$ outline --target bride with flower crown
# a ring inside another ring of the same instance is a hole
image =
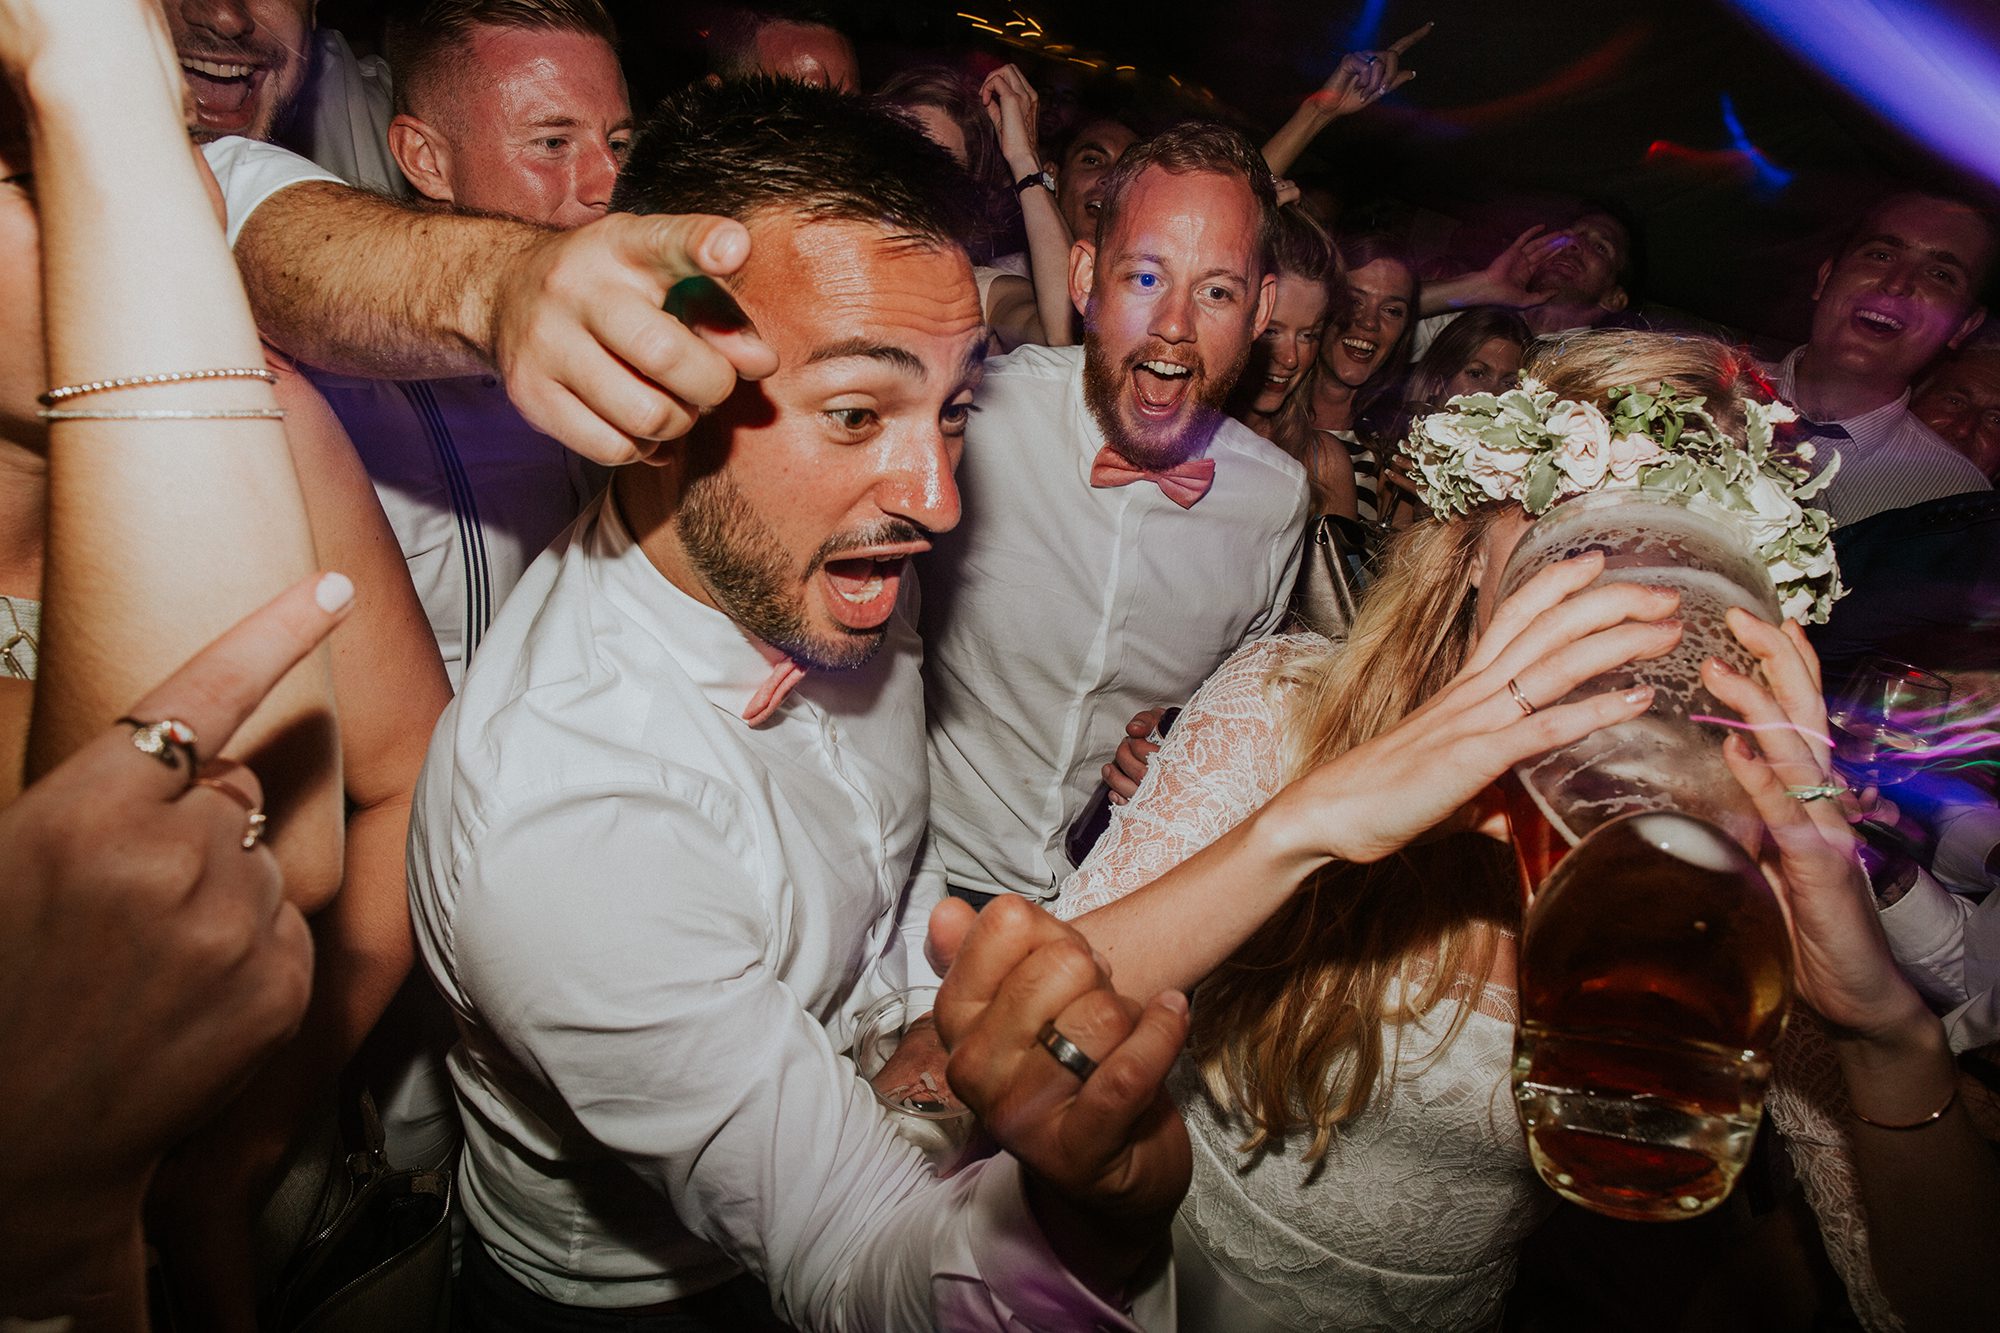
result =
[[[1344,645],[1306,633],[1267,639],[1239,650],[1186,706],[1139,789],[1056,903],[1108,959],[1120,990],[1141,999],[1169,986],[1193,992],[1193,1036],[1174,1083],[1194,1143],[1195,1178],[1175,1231],[1183,1329],[1472,1328],[1491,1326],[1511,1285],[1517,1249],[1555,1201],[1535,1179],[1509,1094],[1519,894],[1491,784],[1517,762],[1645,711],[1644,689],[1550,705],[1613,666],[1669,652],[1681,635],[1672,592],[1616,582],[1593,587],[1601,556],[1554,565],[1497,606],[1493,592],[1516,541],[1557,496],[1610,486],[1718,482],[1758,530],[1789,615],[1821,615],[1837,591],[1824,518],[1795,502],[1813,491],[1804,471],[1768,451],[1770,418],[1745,361],[1716,341],[1618,332],[1575,335],[1531,353],[1522,396],[1461,398],[1412,437],[1412,461],[1436,516],[1400,534]],[[1840,809],[1793,798],[1829,781],[1816,663],[1795,622],[1776,629],[1738,610],[1729,625],[1761,667],[1762,683],[1708,662],[1703,684],[1748,722],[1756,743],[1728,742],[1724,757],[1772,834],[1771,870],[1794,930],[1797,993],[1840,1037],[1832,1045],[1795,1017],[1769,1103],[1855,1308],[1870,1327],[1898,1328],[1897,1306],[1932,1315],[1937,1300],[1985,1299],[1937,1276],[1955,1248],[1909,1241],[1909,1199],[1994,1176],[1994,1163],[1948,1096],[1956,1086],[1940,1028],[1890,963]],[[1691,441],[1636,412],[1631,386],[1703,397],[1716,431]],[[1899,1219],[1875,1244],[1895,1265],[1871,1263],[1866,1215]],[[1524,433],[1489,429],[1505,411],[1539,417]]]

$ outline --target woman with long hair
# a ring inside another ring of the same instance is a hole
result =
[[[1314,437],[1305,396],[1295,392],[1315,360],[1328,319],[1345,307],[1346,289],[1339,254],[1323,227],[1295,203],[1280,208],[1270,263],[1276,278],[1276,293],[1269,321],[1253,348],[1251,359],[1228,408],[1231,415],[1305,464],[1314,483],[1316,513],[1325,512],[1325,498],[1310,468]]]
[[[1340,239],[1338,247],[1346,269],[1349,298],[1343,318],[1330,325],[1332,335],[1321,338],[1318,359],[1300,386],[1314,438],[1305,464],[1316,486],[1332,498],[1327,511],[1371,523],[1376,519],[1376,493],[1382,458],[1379,415],[1386,409],[1392,416],[1397,403],[1395,394],[1409,361],[1410,338],[1416,319],[1417,282],[1414,265],[1400,242],[1386,233],[1373,232]]]
[[[1225,664],[1186,707],[1135,796],[1057,899],[1133,996],[1176,986],[1194,991],[1193,1038],[1174,1085],[1194,1142],[1194,1181],[1176,1231],[1184,1328],[1485,1327],[1498,1315],[1519,1247],[1553,1199],[1534,1179],[1509,1094],[1520,899],[1490,786],[1520,760],[1645,711],[1645,688],[1542,707],[1618,663],[1666,654],[1680,639],[1674,593],[1619,582],[1593,586],[1603,558],[1588,554],[1545,570],[1496,606],[1501,570],[1530,521],[1521,496],[1505,490],[1462,513],[1428,519],[1399,534],[1342,647],[1308,633],[1252,643]],[[1954,1085],[1942,1030],[1894,970],[1880,936],[1841,812],[1791,797],[1829,780],[1815,664],[1795,623],[1780,630],[1738,611],[1729,626],[1759,663],[1767,686],[1708,662],[1703,682],[1750,725],[1724,752],[1772,834],[1774,877],[1795,935],[1797,995],[1833,1025],[1847,1096],[1869,1123],[1906,1124]],[[1850,1150],[1823,1108],[1782,1082],[1769,1102],[1856,1306],[1872,1324],[1893,1319],[1881,1288],[1916,1303],[1936,1300],[1941,1254],[1902,1252],[1926,1274],[1871,1268],[1863,1214],[1897,1218],[1890,1241],[1908,1242],[1910,1189],[1947,1189],[1955,1170],[1992,1182],[1995,1164],[1949,1102],[1917,1136],[1890,1131]],[[1739,441],[1760,409],[1750,364],[1717,342],[1624,333],[1572,337],[1531,357],[1529,371],[1560,398],[1605,407],[1626,384],[1704,398],[1718,430]],[[1972,1226],[1987,1226],[1993,1200],[1974,1194]]]

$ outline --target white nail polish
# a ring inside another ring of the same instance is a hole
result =
[[[354,586],[348,577],[338,572],[328,572],[317,582],[314,594],[316,603],[328,614],[336,614],[349,606],[354,599]]]

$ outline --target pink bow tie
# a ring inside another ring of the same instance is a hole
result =
[[[752,727],[759,726],[772,716],[806,674],[805,668],[800,667],[787,656],[781,656],[774,662],[772,671],[752,697],[741,716]]]
[[[1162,470],[1142,470],[1107,447],[1100,450],[1093,461],[1090,474],[1090,485],[1100,488],[1123,486],[1142,480],[1155,482],[1165,496],[1184,509],[1191,508],[1211,487],[1215,471],[1214,459],[1206,458],[1189,460]]]

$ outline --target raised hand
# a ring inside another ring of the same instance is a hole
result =
[[[738,270],[748,257],[751,238],[739,222],[715,217],[614,214],[548,239],[514,258],[500,285],[490,342],[514,404],[531,424],[596,462],[611,465],[653,458],[661,443],[685,435],[702,411],[727,400],[740,379],[761,379],[776,370],[776,356],[716,281]],[[687,280],[707,280],[705,300],[667,314],[668,295]]]
[[[1361,110],[1404,86],[1416,76],[1416,71],[1403,68],[1402,61],[1407,52],[1431,32],[1435,24],[1427,23],[1380,51],[1354,52],[1345,55],[1321,88],[1307,98],[1308,105],[1324,120],[1330,121]]]
[[[1037,136],[1038,96],[1018,67],[1010,64],[994,70],[981,85],[979,99],[998,136],[1001,152],[1013,178],[1018,180],[1039,170],[1041,162]]]
[[[1788,621],[1781,631],[1739,609],[1729,612],[1729,627],[1758,662],[1768,687],[1731,670],[1717,658],[1704,664],[1704,683],[1718,700],[1737,711],[1748,730],[1725,743],[1725,761],[1752,799],[1769,832],[1772,852],[1765,869],[1776,887],[1793,937],[1797,994],[1838,1029],[1862,1035],[1895,1030],[1923,1012],[1923,1003],[1897,970],[1888,947],[1845,810],[1837,799],[1797,798],[1839,786],[1832,775],[1829,732],[1815,656],[1798,626]]]
[[[1022,1163],[1035,1183],[1030,1198],[1052,1242],[1078,1276],[1107,1291],[1118,1289],[1136,1265],[1159,1244],[1190,1180],[1191,1162],[1186,1130],[1162,1086],[1188,1035],[1187,1002],[1178,992],[1164,992],[1143,1007],[1116,994],[1088,943],[1076,930],[1022,899],[1003,894],[975,918],[967,904],[948,899],[933,913],[928,953],[947,966],[936,1009],[937,1029],[950,1050],[950,1085],[978,1115],[987,1132]],[[1094,1063],[1080,1074],[1058,1060],[1040,1039],[1049,1024]]]
[[[1577,686],[1624,663],[1664,655],[1680,641],[1677,593],[1623,582],[1589,586],[1602,570],[1602,556],[1590,553],[1547,568],[1501,604],[1466,665],[1447,687],[1394,727],[1327,763],[1286,788],[1271,805],[1283,804],[1320,854],[1351,863],[1373,863],[1456,818],[1515,763],[1642,714],[1653,697],[1647,686],[1526,712],[1514,692],[1534,704],[1561,699]]]
[[[126,1232],[135,1245],[140,1200],[161,1154],[219,1105],[255,1062],[289,1037],[305,1010],[312,976],[312,945],[302,916],[284,900],[277,861],[261,843],[244,846],[251,825],[241,799],[262,808],[257,776],[238,765],[203,769],[235,792],[192,783],[184,765],[172,768],[135,748],[131,728],[109,728],[0,811],[0,860],[8,866],[8,890],[0,896],[0,1059],[9,1072],[9,1094],[0,1103],[0,1250],[17,1263],[30,1254],[56,1265],[79,1260],[64,1248],[116,1245]],[[318,645],[346,611],[353,593],[344,576],[319,574],[295,586],[227,632],[131,709],[136,719],[185,721],[203,754],[216,754],[270,689]],[[15,1272],[0,1258],[0,1291],[52,1280],[47,1273]]]

